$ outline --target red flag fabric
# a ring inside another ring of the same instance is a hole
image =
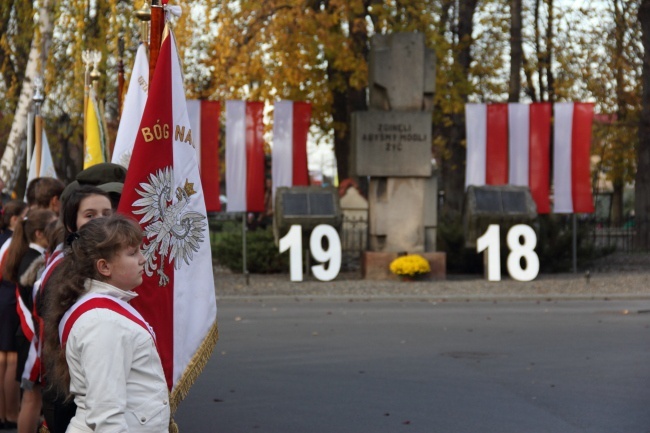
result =
[[[486,185],[503,185],[508,183],[508,104],[489,104],[487,108],[487,129],[486,152]]]
[[[539,214],[550,213],[549,186],[551,105],[547,103],[519,104],[466,104],[467,150],[466,185],[488,185],[509,184],[529,187]]]
[[[226,101],[226,187],[228,203],[227,210],[231,212],[263,212],[265,208],[264,201],[265,185],[264,178],[265,158],[263,144],[263,102],[232,101]]]
[[[143,284],[135,291],[139,294],[131,303],[154,329],[164,370],[172,396],[172,410],[183,397],[209,358],[217,338],[216,315],[217,311],[205,203],[198,167],[197,154],[187,111],[179,59],[173,34],[168,32],[163,41],[124,185],[118,211],[131,216],[138,220],[144,232],[142,250],[146,260]]]
[[[187,100],[188,113],[193,134],[193,140],[197,148],[201,178],[206,204],[206,210],[209,212],[217,212],[221,211],[221,206],[219,198],[220,194],[219,145],[219,121],[221,109],[220,103],[216,101],[198,100]]]

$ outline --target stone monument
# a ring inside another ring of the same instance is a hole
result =
[[[369,250],[364,254],[363,263],[364,277],[372,279],[393,278],[387,266],[399,253],[419,253],[430,261],[433,277],[445,277],[445,254],[434,252],[437,223],[437,176],[433,169],[431,149],[432,141],[431,127],[433,98],[435,87],[435,57],[433,51],[425,47],[423,35],[418,33],[398,33],[390,35],[376,35],[372,38],[369,69],[369,110],[352,114],[353,163],[359,176],[369,176]]]

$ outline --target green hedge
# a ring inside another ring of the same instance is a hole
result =
[[[557,215],[540,215],[537,220],[532,226],[536,233],[538,241],[535,250],[539,258],[541,273],[571,272],[573,266],[572,251],[572,231],[571,216]],[[446,253],[447,273],[452,274],[474,274],[483,272],[483,253],[479,254],[473,249],[465,247],[464,235],[461,220],[457,218],[441,218],[439,222],[437,243],[438,250]],[[613,252],[613,248],[597,248],[590,242],[588,228],[584,225],[578,224],[577,243],[577,252],[578,264],[581,270],[588,268],[595,259],[602,257]],[[501,232],[501,253],[502,275],[507,275],[506,265],[509,252],[505,240],[506,233]]]
[[[280,254],[274,240],[272,231],[270,227],[264,229],[260,228],[248,231],[246,236],[247,242],[247,268],[250,273],[276,273],[289,271],[289,258],[288,253]],[[218,263],[236,273],[242,273],[242,231],[241,222],[233,221],[220,223],[217,231],[211,231],[211,242],[213,259]]]

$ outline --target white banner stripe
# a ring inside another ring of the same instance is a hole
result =
[[[187,100],[187,110],[191,128],[192,130],[192,134],[193,142],[195,146],[197,154],[197,158],[199,166],[199,170],[201,170],[201,100]]]
[[[273,194],[275,195],[276,188],[285,186],[289,187],[293,185],[293,102],[284,100],[274,103],[273,134],[272,163],[272,174]]]
[[[466,114],[466,135],[467,141],[466,178],[465,187],[472,185],[480,186],[485,185],[486,177],[486,148],[487,126],[487,108],[486,104],[466,104],[465,110]]]
[[[573,103],[556,103],[554,106],[554,121],[555,119],[554,140],[553,176],[554,196],[554,202],[553,211],[556,213],[573,213],[572,192],[572,179],[571,172],[572,148]]]
[[[513,103],[508,105],[509,145],[509,184],[521,186],[529,186],[529,129],[530,117],[529,112],[530,104],[523,104]]]
[[[197,249],[190,255],[191,261],[184,261],[179,257],[175,259],[174,279],[173,328],[173,382],[175,387],[216,320],[217,309],[214,290],[214,280],[207,222],[202,229],[202,241],[195,245]],[[187,182],[191,183],[195,192],[184,211],[197,213],[206,217],[205,200],[198,168],[198,159],[196,151],[187,144],[187,132],[183,141],[174,134],[173,149],[173,167],[175,191],[184,188]],[[172,77],[173,124],[183,127],[187,130],[191,128],[187,108],[181,68],[175,42],[173,39],[171,45],[172,54],[171,71]],[[192,129],[192,143],[196,145],[199,142]]]
[[[228,201],[227,207],[227,211],[232,212],[245,212],[247,209],[246,194],[246,175],[247,171],[246,162],[246,105],[245,101],[226,101],[226,193]]]

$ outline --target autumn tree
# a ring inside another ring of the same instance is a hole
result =
[[[3,96],[0,100],[0,112],[2,116],[0,120],[0,136],[4,137],[8,136],[17,102],[23,83],[29,51],[34,35],[34,12],[33,3],[29,1],[7,0],[0,3],[0,84]]]
[[[433,14],[423,12],[439,9],[435,1],[417,0],[402,2],[385,2],[374,0],[327,1],[321,0],[270,0],[265,2],[251,1],[239,1],[221,2],[211,11],[206,12],[215,20],[207,24],[216,26],[217,33],[210,45],[207,57],[199,61],[200,70],[195,74],[190,72],[190,86],[194,95],[222,99],[244,98],[271,101],[282,99],[305,100],[312,102],[312,122],[324,136],[332,132],[340,179],[354,174],[354,168],[349,166],[350,144],[350,116],[353,111],[366,110],[367,104],[368,56],[372,34],[396,31],[419,31],[429,35],[433,33],[435,19]],[[205,41],[197,41],[199,45],[205,47]]]
[[[611,222],[618,226],[623,220],[623,193],[625,186],[633,183],[636,170],[635,154],[638,121],[641,103],[639,88],[642,68],[641,59],[640,25],[637,18],[638,2],[634,0],[607,0],[596,9],[589,7],[574,10],[575,20],[560,22],[563,49],[557,53],[558,66],[557,71],[556,90],[559,100],[595,100],[597,116],[593,130],[592,153],[598,157],[597,171],[604,173],[613,190],[611,212]],[[585,27],[583,22],[599,21],[599,26]]]

